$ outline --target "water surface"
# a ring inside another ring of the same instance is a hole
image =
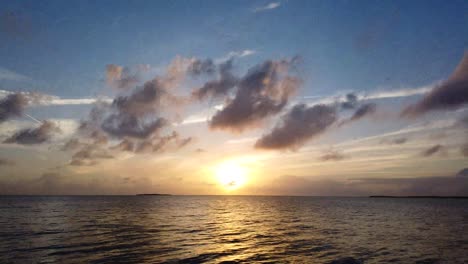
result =
[[[339,198],[293,197],[205,196],[59,196],[52,197],[31,196],[0,196],[0,249],[1,263],[212,263],[327,263],[347,257],[366,263],[468,263],[468,200]]]

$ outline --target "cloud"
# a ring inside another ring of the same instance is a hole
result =
[[[90,146],[88,147],[90,148],[83,149],[73,155],[73,159],[109,159],[113,158],[113,156],[97,148]]]
[[[21,81],[27,81],[31,80],[30,78],[24,75],[11,71],[7,69],[3,68],[0,67],[0,80],[4,80]]]
[[[456,177],[463,177],[468,178],[468,168],[465,168],[461,170],[456,174]]]
[[[102,125],[102,129],[110,135],[117,138],[129,137],[140,138],[146,138],[156,133],[169,124],[167,120],[163,118],[157,118],[156,120],[149,122],[145,122],[133,115],[128,114],[124,113],[119,113],[117,114],[112,114],[103,121]]]
[[[326,153],[319,157],[319,160],[324,161],[339,161],[345,159],[346,157],[345,155],[335,150],[330,150],[326,152]]]
[[[353,114],[349,119],[343,120],[340,124],[340,126],[345,124],[359,120],[368,115],[372,114],[376,112],[377,106],[375,103],[368,103],[360,106]]]
[[[228,53],[227,57],[229,58],[240,57],[240,58],[253,55],[257,53],[256,52],[255,50],[245,49],[247,50],[237,51],[232,51]]]
[[[164,135],[174,121],[170,121],[171,112],[174,108],[186,103],[188,100],[174,94],[175,90],[182,82],[188,73],[196,75],[208,70],[205,63],[193,67],[194,59],[176,57],[168,66],[165,73],[145,82],[142,86],[130,87],[130,91],[122,92],[109,103],[104,101],[97,102],[91,110],[88,117],[82,121],[76,135],[63,146],[62,150],[70,150],[74,152],[70,165],[81,166],[89,166],[97,164],[100,159],[111,158],[120,151],[137,153],[150,152],[159,152],[169,149],[179,149],[189,144],[194,139],[190,137],[182,138],[175,130]],[[112,64],[108,69],[108,77],[112,80],[119,77],[124,68]]]
[[[63,151],[69,151],[73,152],[69,165],[76,166],[90,166],[98,164],[100,159],[111,159],[115,157],[110,153],[106,147],[108,142],[107,136],[99,131],[92,131],[88,136],[88,138],[83,138],[81,141],[77,138],[72,138],[65,143],[61,149]]]
[[[17,94],[10,94],[0,100],[0,123],[5,121],[13,117],[20,117],[23,113],[24,109],[28,103],[28,102],[27,98],[23,95],[19,93],[15,93]]]
[[[417,116],[430,111],[439,110],[451,110],[459,108],[468,103],[468,52],[467,52],[453,73],[447,80],[436,86],[417,103],[409,106],[402,111],[401,115],[408,117]]]
[[[355,109],[358,105],[358,96],[353,93],[347,93],[345,97],[345,101],[341,103],[341,107],[344,109]]]
[[[47,121],[43,121],[39,127],[35,128],[30,128],[21,130],[17,132],[13,135],[5,140],[4,139],[4,143],[13,143],[26,145],[39,144],[43,143],[47,141],[51,138],[54,133],[60,132],[60,130],[53,122]]]
[[[378,190],[382,190],[377,195],[398,195],[405,196],[409,195],[416,196],[468,196],[468,177],[461,177],[457,176],[443,176],[429,177],[407,178],[378,178],[356,179],[356,185],[366,185],[370,188],[372,188],[374,194],[377,194]]]
[[[263,6],[255,8],[254,11],[255,12],[263,12],[265,11],[274,9],[280,7],[281,3],[279,2],[273,2],[269,3]]]
[[[192,137],[182,139],[178,133],[174,131],[169,135],[160,137],[156,137],[150,140],[145,141],[140,144],[136,152],[142,152],[146,151],[153,152],[162,152],[170,148],[177,149],[184,147],[192,141]]]
[[[337,113],[335,107],[324,105],[319,105],[308,107],[304,104],[300,104],[295,106],[287,113],[283,116],[281,122],[275,126],[271,132],[262,136],[255,144],[255,148],[270,149],[294,149],[299,147],[307,141],[325,132],[337,119]]]
[[[403,137],[398,137],[400,138],[395,138],[387,140],[382,140],[381,143],[385,143],[393,145],[400,145],[405,144],[408,140],[407,138]]]
[[[416,88],[395,89],[387,90],[380,90],[372,92],[358,92],[348,93],[331,96],[304,96],[303,99],[315,99],[306,104],[310,106],[321,104],[340,104],[343,110],[348,110],[353,109],[358,105],[352,104],[354,97],[357,101],[370,100],[389,99],[394,98],[408,97],[418,95],[422,95],[430,92],[434,85],[425,86]]]
[[[433,155],[443,150],[444,148],[444,146],[437,144],[427,149],[420,154],[424,157],[428,157]]]
[[[203,59],[205,60],[199,59],[194,59],[194,60],[191,64],[188,69],[188,72],[193,75],[198,76],[196,75],[209,74],[207,75],[214,74],[216,71],[216,66],[212,59]]]
[[[61,150],[66,151],[71,150],[75,150],[82,146],[82,143],[78,140],[79,139],[73,138],[68,141],[62,146]]]
[[[123,67],[115,64],[110,64],[106,65],[106,76],[107,82],[112,82],[121,78],[122,70],[123,72]]]
[[[14,161],[7,159],[0,158],[0,167],[5,166],[12,166],[16,164]]]
[[[135,89],[128,95],[121,95],[114,99],[110,106],[104,105],[101,108],[108,113],[100,114],[98,119],[102,119],[100,126],[105,132],[114,137],[119,138],[129,137],[140,138],[148,138],[170,124],[170,122],[164,118],[159,116],[164,108],[179,103],[178,98],[173,95],[170,90],[178,83],[177,79],[181,78],[178,73],[179,69],[175,65],[174,68],[169,68],[167,75],[161,77],[157,77],[149,81],[145,82],[143,86]]]
[[[468,196],[468,177],[450,175],[448,176],[414,177],[412,178],[362,178],[342,180],[317,179],[313,177],[302,176],[282,176],[274,179],[269,183],[258,189],[257,192],[268,195],[293,195],[316,196],[358,196],[381,195],[408,196]]]
[[[146,193],[161,192],[161,187],[153,185],[151,179],[138,175],[132,175],[132,177],[126,177],[115,175],[108,175],[102,174],[98,177],[91,175],[77,175],[54,172],[45,172],[38,177],[25,179],[16,178],[14,179],[0,179],[0,193],[4,194],[23,195],[103,195],[120,194],[133,195],[136,193]]]
[[[468,157],[468,143],[465,143],[461,148],[461,152],[463,156]]]
[[[430,86],[427,86],[416,88],[398,89],[385,91],[385,90],[373,92],[366,94],[362,96],[362,99],[380,99],[395,98],[406,97],[424,94],[430,92],[433,86],[429,85]]]
[[[131,73],[129,68],[128,68],[113,64],[110,64],[106,66],[106,78],[108,85],[117,89],[128,89],[133,87],[137,85],[139,81],[139,79],[137,74],[133,74]]]
[[[196,100],[200,100],[205,99],[210,97],[212,98],[216,98],[220,96],[226,96],[229,91],[236,86],[238,82],[238,78],[232,74],[231,69],[232,71],[232,59],[218,65],[218,69],[219,75],[218,79],[209,81],[205,83],[201,88],[195,89],[192,93],[192,97],[196,99]]]
[[[361,101],[366,99],[366,96],[358,95],[355,93],[347,93],[344,97],[340,98],[336,98],[332,100],[328,99],[329,100],[321,100],[324,101],[329,101],[325,104],[333,105],[337,105],[340,109],[345,111],[352,110],[356,109],[353,114],[349,118],[342,121],[337,126],[341,126],[351,122],[357,121],[363,118],[376,112],[377,106],[375,103],[368,103],[362,104]],[[316,105],[315,103],[311,105]]]
[[[50,95],[30,92],[13,92],[4,90],[0,90],[0,100],[3,100],[9,96],[15,94],[23,96],[27,102],[25,106],[39,106],[62,105],[89,105],[94,104],[100,102],[112,102],[112,99],[106,97],[98,98],[62,98],[54,95]]]
[[[375,113],[377,107],[375,103],[369,103],[361,106],[357,109],[355,113],[351,116],[349,120],[351,121],[355,121],[360,119],[367,115],[374,113]]]
[[[140,141],[128,138],[126,138],[116,145],[110,148],[112,149],[129,152],[140,153],[151,153],[162,152],[168,150],[168,149],[177,150],[189,144],[193,141],[193,137],[182,138],[177,132],[173,131],[171,134],[164,136],[155,136],[151,138],[144,140],[140,140]]]
[[[288,70],[294,60],[267,61],[250,69],[244,77],[240,79],[236,93],[234,98],[230,98],[225,106],[214,114],[209,123],[210,129],[221,129],[239,132],[257,125],[265,119],[278,113],[284,108],[292,94],[294,94],[300,84],[299,79],[288,74]]]
[[[231,60],[235,58],[241,58],[253,55],[257,53],[257,51],[249,49],[245,49],[247,50],[236,51],[232,51],[230,52],[226,55],[220,58],[215,59],[216,64],[217,63],[220,63],[225,62]]]
[[[111,159],[115,158],[104,149],[96,145],[87,144],[83,144],[80,150],[74,153],[69,164],[73,166],[90,166],[98,164],[98,160],[103,159]]]
[[[308,177],[292,176],[286,175],[288,176],[281,176],[272,180],[269,184],[263,186],[260,190],[261,194],[272,195],[293,195],[316,196],[361,196],[368,195],[368,192],[364,188],[357,186],[351,182],[347,181],[342,181],[323,179],[312,179]]]

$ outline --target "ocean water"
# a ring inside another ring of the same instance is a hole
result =
[[[282,197],[218,196],[59,196],[52,197],[30,196],[0,196],[0,263],[340,263],[416,263],[468,263],[468,200],[428,199]]]

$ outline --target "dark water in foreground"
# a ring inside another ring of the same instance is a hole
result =
[[[337,198],[289,197],[187,196],[150,197],[146,196],[84,197],[71,197],[0,197],[0,263],[198,263],[202,262],[215,263],[326,263],[346,257],[352,257],[365,263],[468,263],[468,200]]]

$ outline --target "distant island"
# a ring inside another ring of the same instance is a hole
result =
[[[374,196],[369,196],[369,198],[422,198],[429,199],[427,198],[434,199],[468,199],[468,196],[394,196],[376,195],[372,195]]]
[[[171,196],[171,194],[163,194],[155,193],[151,193],[149,194],[135,194],[138,196]]]

